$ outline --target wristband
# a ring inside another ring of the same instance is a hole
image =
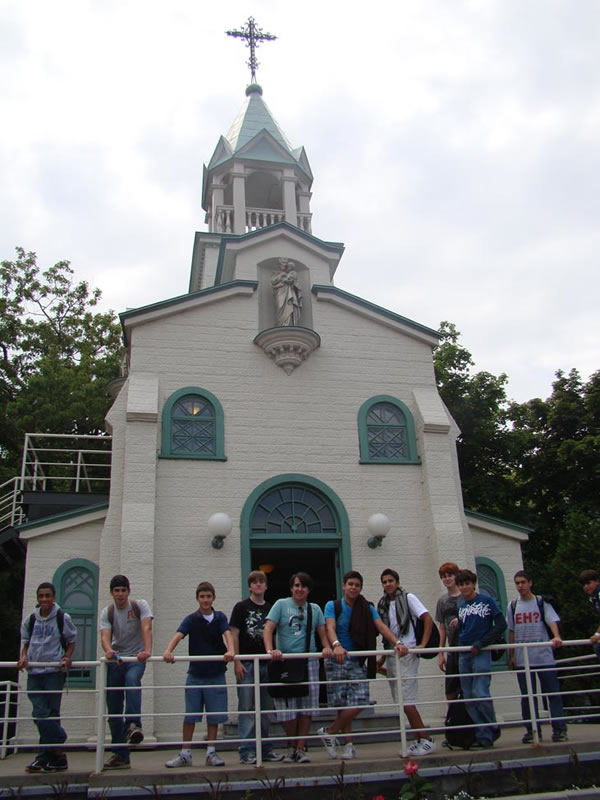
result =
[[[340,646],[340,644],[339,640],[335,640],[337,641],[334,641],[332,647]]]

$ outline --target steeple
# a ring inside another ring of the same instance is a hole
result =
[[[262,97],[262,88],[255,82],[246,88],[246,100],[226,135],[221,137],[208,165],[204,167],[202,202],[210,232],[241,234],[271,225],[284,220],[306,232],[311,233],[310,197],[313,175],[303,147],[293,148]]]

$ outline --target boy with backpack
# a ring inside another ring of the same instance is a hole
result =
[[[519,596],[508,604],[506,619],[509,631],[509,644],[549,641],[549,647],[528,648],[532,689],[534,693],[534,706],[538,734],[541,739],[536,690],[536,679],[539,680],[541,690],[548,698],[553,733],[552,742],[563,742],[568,740],[566,723],[563,718],[564,714],[559,682],[553,650],[563,646],[558,625],[559,617],[552,605],[542,597],[533,594],[531,577],[526,571],[520,570],[514,574],[514,580]],[[521,708],[526,730],[521,741],[526,744],[534,741],[527,689],[526,676],[523,670],[524,657],[522,647],[509,650],[509,668],[518,669],[517,676],[521,693]]]
[[[144,739],[141,724],[141,683],[147,661],[152,651],[152,612],[146,600],[130,600],[130,583],[128,577],[118,574],[110,580],[110,592],[114,603],[102,609],[100,619],[100,632],[101,644],[107,659],[107,706],[112,742],[112,756],[104,765],[105,770],[126,769],[130,767],[129,745],[139,744]],[[124,656],[137,658],[135,662],[125,662],[120,659]]]
[[[214,587],[210,582],[201,582],[196,589],[197,610],[184,618],[162,655],[166,663],[174,663],[175,659],[173,652],[178,644],[185,636],[189,634],[189,656],[222,655],[223,661],[190,661],[187,673],[185,695],[185,715],[183,725],[183,747],[176,757],[166,762],[165,766],[169,768],[192,766],[191,746],[196,722],[202,722],[203,710],[207,717],[207,750],[206,765],[214,767],[221,766],[225,763],[215,749],[218,725],[227,721],[227,694],[225,674],[228,662],[235,658],[235,644],[227,618],[223,612],[213,610],[213,605],[216,595]]]
[[[22,650],[17,665],[18,670],[28,669],[27,692],[32,705],[32,715],[39,732],[40,752],[26,768],[26,772],[31,773],[65,771],[68,767],[67,758],[59,746],[67,740],[67,734],[61,725],[60,716],[62,692],[77,638],[77,630],[70,617],[56,603],[56,592],[53,583],[45,582],[39,585],[36,592],[37,602],[36,610],[21,625]],[[52,662],[54,666],[28,666],[35,662]]]
[[[600,576],[596,570],[588,569],[582,572],[579,577],[579,581],[584,591],[588,596],[589,600],[593,607],[595,612],[600,616]],[[597,629],[597,631],[591,636],[590,641],[594,649],[597,658],[600,662],[600,622]]]

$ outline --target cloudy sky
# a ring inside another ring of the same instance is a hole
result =
[[[41,266],[69,258],[79,277],[102,289],[104,306],[120,311],[187,292],[194,230],[205,230],[201,199],[202,166],[240,109],[249,78],[244,45],[223,35],[226,29],[241,27],[249,14],[279,41],[259,47],[259,78],[267,103],[294,146],[305,145],[313,171],[313,233],[320,238],[344,242],[347,248],[336,277],[337,286],[436,329],[443,318],[455,322],[479,369],[509,374],[508,396],[520,400],[549,395],[555,370],[577,367],[585,377],[600,367],[598,321],[600,231],[600,4],[595,0],[400,0],[375,4],[306,0],[300,3],[232,0],[225,4],[183,0],[0,0],[0,258],[12,259],[16,244],[37,252]]]

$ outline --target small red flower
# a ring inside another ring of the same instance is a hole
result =
[[[409,777],[413,776],[418,772],[419,766],[417,762],[413,761],[408,761],[404,767],[404,773]]]
[[[384,796],[383,795],[373,796],[372,800],[385,800]]]

